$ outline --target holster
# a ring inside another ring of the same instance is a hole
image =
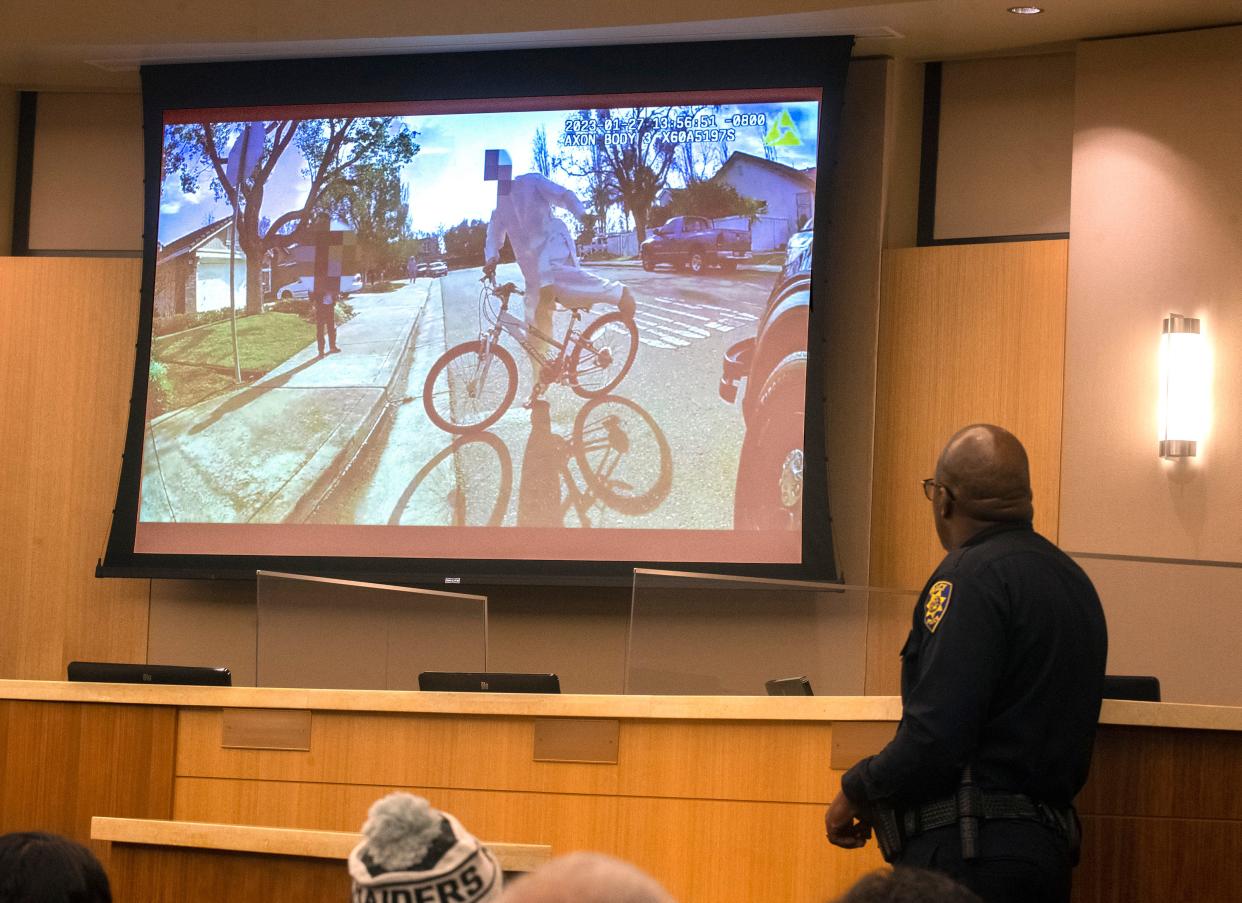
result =
[[[1075,807],[1071,806],[1065,809],[1059,809],[1042,804],[1039,806],[1044,821],[1065,838],[1068,845],[1071,865],[1076,867],[1080,861],[1082,839],[1081,824]]]
[[[904,847],[904,836],[900,816],[896,808],[880,803],[872,805],[869,819],[881,852],[885,861],[891,863],[901,852]]]

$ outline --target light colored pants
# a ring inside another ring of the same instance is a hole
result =
[[[527,323],[542,334],[553,338],[553,315],[558,292],[554,286],[545,286],[540,289],[538,296],[532,301],[528,295],[526,303],[526,315]],[[546,359],[552,347],[549,343],[531,331],[528,336],[531,345],[542,359]],[[531,358],[534,378],[538,380],[543,361]]]

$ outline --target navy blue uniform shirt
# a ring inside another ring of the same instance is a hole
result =
[[[877,801],[902,808],[949,796],[956,791],[964,765],[972,764],[975,783],[983,790],[1021,793],[1054,806],[1068,806],[1086,781],[1099,712],[1107,649],[1106,625],[1099,599],[1085,572],[1065,554],[1024,522],[992,525],[946,556],[923,590],[915,608],[912,629],[901,654],[903,715],[895,737],[879,754],[860,761],[843,776],[842,791],[857,806]]]

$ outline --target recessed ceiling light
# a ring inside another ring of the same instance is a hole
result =
[[[1015,6],[1008,8],[1008,12],[1018,15],[1036,15],[1043,12],[1042,8],[1034,6]]]

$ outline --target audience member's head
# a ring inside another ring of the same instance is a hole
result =
[[[888,872],[880,871],[864,876],[843,896],[836,903],[983,903],[976,895],[942,873],[913,868],[897,867]]]
[[[473,903],[493,900],[499,895],[502,885],[502,873],[493,855],[451,815],[434,809],[424,798],[397,791],[372,804],[362,829],[363,841],[350,853],[348,865],[353,884],[353,903],[375,903],[387,899],[447,899]]]
[[[651,877],[633,865],[603,854],[579,852],[557,858],[528,875],[516,880],[502,898],[501,903],[676,903],[666,890]]]
[[[46,833],[28,832],[0,835],[0,903],[111,903],[112,898],[108,879],[100,863],[87,848],[69,839]]]

